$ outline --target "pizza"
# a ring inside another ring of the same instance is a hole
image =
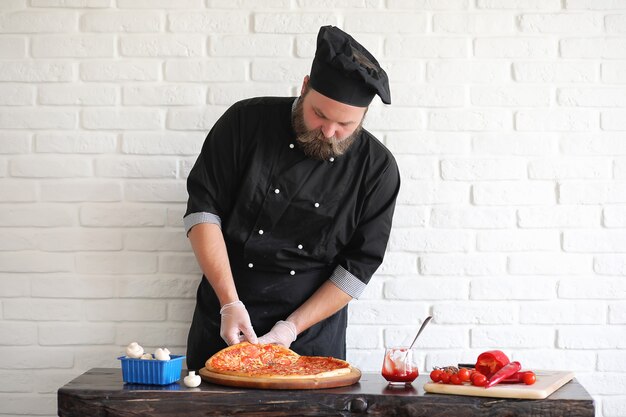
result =
[[[206,369],[214,373],[243,377],[283,378],[288,379],[299,378],[324,378],[342,375],[349,373],[351,369],[348,362],[332,357],[310,356],[302,356],[284,346],[273,344],[251,344],[247,341],[227,347],[218,352],[206,361]]]

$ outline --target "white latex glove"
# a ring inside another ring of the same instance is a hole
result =
[[[290,344],[296,340],[297,336],[297,332],[296,327],[292,322],[286,321],[281,320],[276,323],[268,333],[262,336],[257,341],[262,344],[272,343],[275,344],[279,344],[289,348]]]
[[[221,318],[220,335],[225,342],[229,345],[231,345],[245,341],[255,344],[258,343],[256,334],[253,329],[249,315],[244,305],[241,301],[238,301],[226,304],[220,309]]]

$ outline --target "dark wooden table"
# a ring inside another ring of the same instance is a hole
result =
[[[425,416],[429,417],[446,416],[541,416],[594,417],[594,401],[583,387],[574,379],[544,400],[515,400],[425,393],[422,387],[429,377],[421,375],[411,386],[404,388],[390,388],[380,374],[364,373],[359,383],[348,387],[319,390],[264,390],[224,387],[203,382],[198,388],[186,388],[181,381],[164,387],[143,385],[123,384],[121,369],[107,368],[94,368],[73,380],[58,390],[58,415],[62,417],[88,416],[95,417],[158,416],[298,416]]]

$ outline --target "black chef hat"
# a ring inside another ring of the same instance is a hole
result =
[[[387,75],[378,62],[367,50],[348,34],[333,26],[322,26],[319,31],[317,39],[317,47],[310,74],[310,84],[313,89],[330,98],[343,103],[359,107],[367,107],[377,93],[385,104],[391,103],[388,79]]]

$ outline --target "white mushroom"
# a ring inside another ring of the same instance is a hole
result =
[[[201,378],[200,376],[195,374],[195,371],[189,371],[189,375],[184,378],[184,383],[187,387],[194,388],[199,386],[201,382]]]
[[[126,356],[130,358],[139,358],[143,355],[144,351],[143,347],[142,347],[136,342],[131,342],[126,348]]]
[[[157,348],[154,355],[154,358],[158,360],[166,361],[171,359],[170,356],[170,352],[167,348],[163,349],[161,348]]]

